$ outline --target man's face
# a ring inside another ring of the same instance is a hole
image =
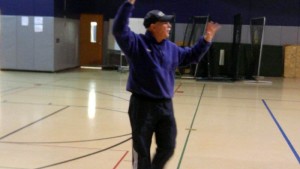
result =
[[[158,42],[159,42],[169,37],[169,34],[171,30],[171,24],[169,22],[165,22],[159,21],[155,23],[150,25],[150,30],[155,38],[156,38]]]

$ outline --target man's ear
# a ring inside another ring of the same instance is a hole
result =
[[[151,23],[148,29],[148,30],[153,31],[155,28],[155,24],[153,23]]]

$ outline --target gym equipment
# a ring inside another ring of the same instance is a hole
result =
[[[239,80],[240,78],[239,72],[239,68],[240,64],[239,65],[240,59],[241,40],[242,24],[242,19],[241,14],[238,14],[234,15],[234,27],[233,34],[232,51],[232,64],[230,64],[230,71],[229,76],[232,77],[233,80]]]
[[[224,58],[225,52],[224,50],[220,50],[220,54],[217,59],[213,59],[214,54],[210,55],[212,53],[216,52],[214,48],[214,46],[212,46],[205,59],[207,60],[207,72],[206,76],[199,76],[199,74],[196,78],[197,80],[222,81],[232,81],[239,80],[240,78],[239,68],[240,64],[241,52],[240,54],[241,44],[242,20],[242,19],[241,14],[235,14],[234,17],[233,39],[233,41],[231,47],[231,52],[227,52],[232,54],[225,59]],[[221,75],[215,72],[216,69],[221,69],[221,65],[223,70],[225,68],[226,71]],[[218,59],[219,64],[215,63]],[[202,64],[202,66],[206,66],[204,65]]]
[[[175,28],[176,20],[176,16],[174,15],[171,16],[173,17],[170,23],[172,26],[170,33],[169,40],[173,42],[175,42],[175,33],[176,29]]]
[[[189,22],[186,27],[185,33],[184,34],[184,38],[182,47],[190,47],[195,44],[198,39],[204,34],[206,27],[207,23],[209,20],[209,16],[195,16],[191,17]],[[199,69],[199,63],[197,64],[192,64],[187,66],[181,67],[179,67],[177,72],[180,79],[181,78],[195,79],[197,75],[197,73]]]
[[[246,76],[246,82],[251,83],[273,83],[270,81],[264,81],[260,80],[265,78],[264,77],[260,75],[261,63],[263,48],[264,34],[264,30],[266,22],[266,17],[259,17],[255,18],[250,19],[250,27],[251,47],[251,57],[248,62],[249,70]]]

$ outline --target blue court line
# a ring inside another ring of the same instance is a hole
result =
[[[268,109],[269,113],[276,124],[282,135],[285,139],[287,143],[292,151],[294,155],[298,161],[299,165],[300,163],[300,159],[299,155],[292,144],[282,128],[274,115],[268,106],[265,100],[263,98],[262,101],[267,109]]]

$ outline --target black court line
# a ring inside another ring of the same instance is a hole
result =
[[[116,136],[109,137],[96,139],[85,140],[81,140],[65,141],[49,142],[21,142],[5,141],[0,141],[0,143],[15,144],[59,144],[72,143],[76,143],[91,142],[104,140],[108,140],[118,138],[128,136],[132,134],[130,133],[128,134],[127,134]]]
[[[26,128],[39,122],[45,119],[58,113],[70,107],[68,106],[65,107],[54,112],[50,114],[35,121],[20,128],[12,132],[1,137],[0,136],[0,140],[2,140],[7,137],[16,133]]]
[[[201,102],[205,87],[205,83],[202,89],[201,94],[202,95],[200,95],[198,103],[193,117],[190,127],[190,129],[186,138],[186,139],[182,153],[180,157],[179,162],[177,168],[178,169],[180,169],[181,163],[183,159],[184,154],[187,146],[187,144],[189,140],[190,135],[194,124],[195,119],[197,115],[198,110],[200,105],[200,101]]]
[[[21,87],[14,87],[16,88],[12,88],[0,91],[0,93],[5,93],[17,90],[23,88]]]
[[[84,89],[76,87],[69,86],[59,85],[50,85],[46,84],[43,86],[50,86],[55,87],[66,88],[79,90],[88,92],[91,90],[87,89]],[[95,93],[104,95],[120,99],[120,100],[129,101],[128,99],[118,96],[106,93],[105,92],[95,91]]]
[[[20,104],[35,105],[43,105],[48,106],[46,105],[57,106],[63,106],[63,107],[65,106],[79,108],[85,108],[89,106],[85,106],[83,105],[81,106],[68,104],[68,105],[57,104],[47,103],[38,103],[22,102],[18,102],[6,100],[1,101],[4,103],[15,104]],[[127,111],[115,110],[110,108],[100,107],[96,107],[95,109],[107,110],[110,111],[122,113],[128,113]]]
[[[51,167],[63,164],[74,161],[84,158],[100,153],[106,151],[110,149],[118,146],[132,139],[131,138],[131,137],[127,139],[120,142],[116,144],[111,146],[104,149],[102,149],[98,151],[94,152],[81,156],[67,160],[59,162],[44,166],[36,168],[33,169],[42,169]]]
[[[265,106],[267,109],[273,120],[277,126],[285,140],[290,148],[294,155],[298,161],[299,165],[300,163],[300,159],[299,155],[291,142],[288,137],[285,133],[280,124],[277,120],[276,118],[269,107],[268,106],[265,100],[263,99],[262,101]]]
[[[20,92],[21,92],[35,88],[35,86],[31,86],[33,87],[20,87],[13,89],[9,91],[5,91],[2,95],[3,96],[5,96]]]
[[[28,168],[20,168],[12,167],[0,166],[0,169],[30,169]]]
[[[39,84],[35,83],[28,83],[33,85],[35,86],[29,87],[25,87],[23,91],[32,89],[33,88],[44,86],[58,87],[62,88],[66,88],[78,90],[83,91],[89,92],[89,89],[85,89],[76,87],[69,86],[59,85],[42,83]],[[105,95],[116,98],[121,99],[119,100],[129,101],[128,99],[118,96],[114,95],[99,91],[95,91],[95,93]],[[62,80],[61,78],[60,80],[56,80],[58,81]]]

